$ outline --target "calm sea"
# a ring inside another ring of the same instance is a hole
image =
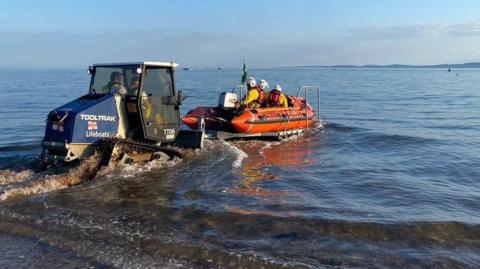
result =
[[[37,161],[47,112],[87,92],[89,77],[84,70],[36,70],[0,71],[0,196],[0,262],[1,268],[86,268],[150,268],[154,267],[179,268],[277,268],[480,268],[480,70],[406,69],[249,69],[249,75],[268,80],[271,86],[278,83],[289,94],[295,94],[300,85],[317,85],[321,88],[320,114],[326,127],[311,134],[281,142],[267,141],[208,142],[202,151],[185,151],[183,160],[104,168],[93,180],[69,188],[67,179],[78,176],[78,170],[52,175],[36,174],[29,169]],[[177,86],[188,96],[182,108],[182,114],[199,105],[215,105],[218,91],[218,70],[179,70],[176,74]],[[241,78],[241,70],[222,70],[220,76],[221,88],[230,90]],[[312,91],[309,101],[316,106],[316,98]]]

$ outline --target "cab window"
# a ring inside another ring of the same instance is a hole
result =
[[[121,84],[128,90],[131,85],[130,85],[133,78],[138,77],[136,70],[138,66],[121,66],[117,67],[95,67],[95,74],[93,75],[90,89],[89,94],[104,94],[109,93],[109,89],[111,78],[112,73],[117,72],[122,75],[122,79]]]
[[[143,83],[143,88],[148,96],[158,96],[156,97],[165,96],[173,96],[172,86],[172,82],[170,70],[166,68],[148,67],[150,68],[146,68],[145,73],[143,78],[144,82]]]

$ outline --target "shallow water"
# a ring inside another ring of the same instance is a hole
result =
[[[294,94],[299,85],[319,85],[321,89],[321,115],[326,127],[314,133],[280,142],[266,141],[208,142],[204,151],[185,150],[183,160],[104,168],[94,179],[87,182],[75,182],[80,168],[55,175],[37,174],[31,171],[39,155],[46,114],[52,109],[86,92],[89,77],[82,70],[62,71],[54,70],[0,71],[0,121],[3,127],[0,133],[0,191],[4,201],[0,202],[0,242],[5,250],[0,252],[0,266],[5,267],[31,267],[50,268],[54,265],[67,268],[102,267],[142,268],[155,267],[230,267],[403,268],[477,268],[480,263],[480,184],[478,178],[480,155],[480,88],[480,70],[459,70],[449,73],[444,70],[300,69],[250,70],[250,75],[267,79],[271,85],[278,83],[290,94]],[[218,83],[216,70],[177,71],[177,86],[189,96],[182,107],[182,114],[198,105],[215,105]],[[240,70],[222,70],[221,84],[228,88],[239,81]],[[311,93],[310,100],[315,106],[315,96]]]

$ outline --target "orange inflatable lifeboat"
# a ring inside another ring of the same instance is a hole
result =
[[[188,112],[182,119],[185,124],[192,129],[198,129],[200,119],[203,118],[206,130],[211,130],[238,133],[247,133],[249,134],[258,133],[279,132],[298,129],[304,129],[313,126],[315,123],[314,117],[315,113],[311,106],[306,101],[299,97],[288,96],[289,107],[261,108],[246,108],[242,109],[226,108],[221,106],[213,107],[198,107]]]

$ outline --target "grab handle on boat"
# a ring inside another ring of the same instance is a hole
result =
[[[316,114],[317,122],[320,123],[320,90],[319,86],[300,86],[296,96],[295,104],[298,100],[298,98],[302,92],[303,90],[305,96],[304,100],[305,104],[304,109],[305,107],[305,113],[306,117],[305,118],[306,124],[306,128],[308,131],[308,99],[307,101],[308,95],[308,89],[312,89],[316,90],[317,94],[317,107]],[[294,106],[292,106],[290,110],[290,112],[288,116],[287,122],[284,129],[284,133],[286,132],[287,128],[292,116],[294,108]]]

